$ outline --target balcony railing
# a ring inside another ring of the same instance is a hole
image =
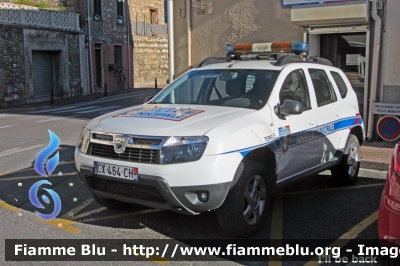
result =
[[[79,14],[63,12],[59,12],[51,10],[47,10],[29,6],[0,2],[0,24],[20,25],[25,26],[30,26],[44,28],[64,30],[73,31],[80,31],[79,24]]]

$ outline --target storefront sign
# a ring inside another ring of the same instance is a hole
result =
[[[282,7],[284,8],[291,7],[295,5],[314,4],[320,4],[338,2],[345,2],[356,1],[354,0],[282,0]]]
[[[375,102],[372,106],[372,113],[375,114],[380,114],[389,115],[400,116],[400,104],[384,103]]]

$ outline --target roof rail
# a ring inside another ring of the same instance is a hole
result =
[[[202,67],[208,65],[219,63],[222,61],[227,62],[231,62],[230,57],[211,57],[209,58],[208,58],[202,61],[197,67]]]
[[[326,59],[319,57],[307,56],[309,57],[303,57],[299,55],[284,55],[286,56],[282,56],[276,61],[275,66],[283,66],[290,63],[298,63],[302,62],[311,63],[317,63],[329,66],[333,66],[331,62],[327,59]]]
[[[266,57],[262,57],[266,55],[260,54],[253,57],[248,57],[245,55],[241,55],[237,54],[225,57],[211,57],[204,60],[197,66],[199,68],[208,65],[215,64],[223,62],[242,61],[257,60],[277,60],[273,57],[277,54],[270,54]],[[283,66],[290,63],[317,63],[329,66],[333,66],[331,62],[327,59],[319,57],[315,57],[311,56],[305,57],[298,55],[284,55],[279,57],[274,66]]]

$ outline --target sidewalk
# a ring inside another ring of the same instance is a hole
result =
[[[370,142],[364,142],[361,148],[361,168],[375,170],[383,171],[387,171],[389,167],[390,160],[394,150],[395,145],[398,141],[387,142],[389,141],[380,141],[382,142],[374,141]]]
[[[52,106],[49,101],[15,106],[11,106],[5,109],[0,109],[0,113],[7,113],[11,112],[14,113],[49,109],[53,107],[69,105],[80,103],[93,101],[109,97],[117,97],[121,95],[149,91],[158,91],[167,85],[159,85],[157,90],[153,87],[146,87],[131,89],[110,91],[106,97],[103,93],[93,93],[89,95],[78,97],[55,99]],[[370,142],[364,142],[361,148],[361,168],[382,171],[387,171],[394,148],[397,141],[390,142],[382,141],[374,141]]]
[[[116,97],[121,95],[141,92],[152,91],[158,92],[167,85],[159,85],[157,90],[153,87],[149,87],[131,88],[124,90],[120,89],[120,90],[109,91],[105,97],[104,93],[94,92],[90,95],[80,96],[68,98],[63,98],[59,99],[55,98],[53,104],[50,103],[50,100],[41,102],[11,106],[9,106],[6,108],[0,108],[0,113],[21,112],[25,112],[49,109],[53,107],[56,107],[69,105],[86,102],[89,102],[105,98],[109,98]]]

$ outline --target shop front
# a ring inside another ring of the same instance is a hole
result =
[[[291,0],[283,0],[283,3],[290,2],[295,5],[291,5],[291,21],[294,25],[304,27],[304,41],[309,43],[309,56],[318,56],[329,59],[335,67],[342,69],[350,81],[357,95],[361,114],[366,118],[368,109],[369,71],[369,66],[371,58],[370,53],[371,42],[370,33],[371,27],[370,10],[369,1],[365,0],[351,1],[329,1],[329,3],[307,4],[303,4],[300,2],[309,3],[311,1]]]

